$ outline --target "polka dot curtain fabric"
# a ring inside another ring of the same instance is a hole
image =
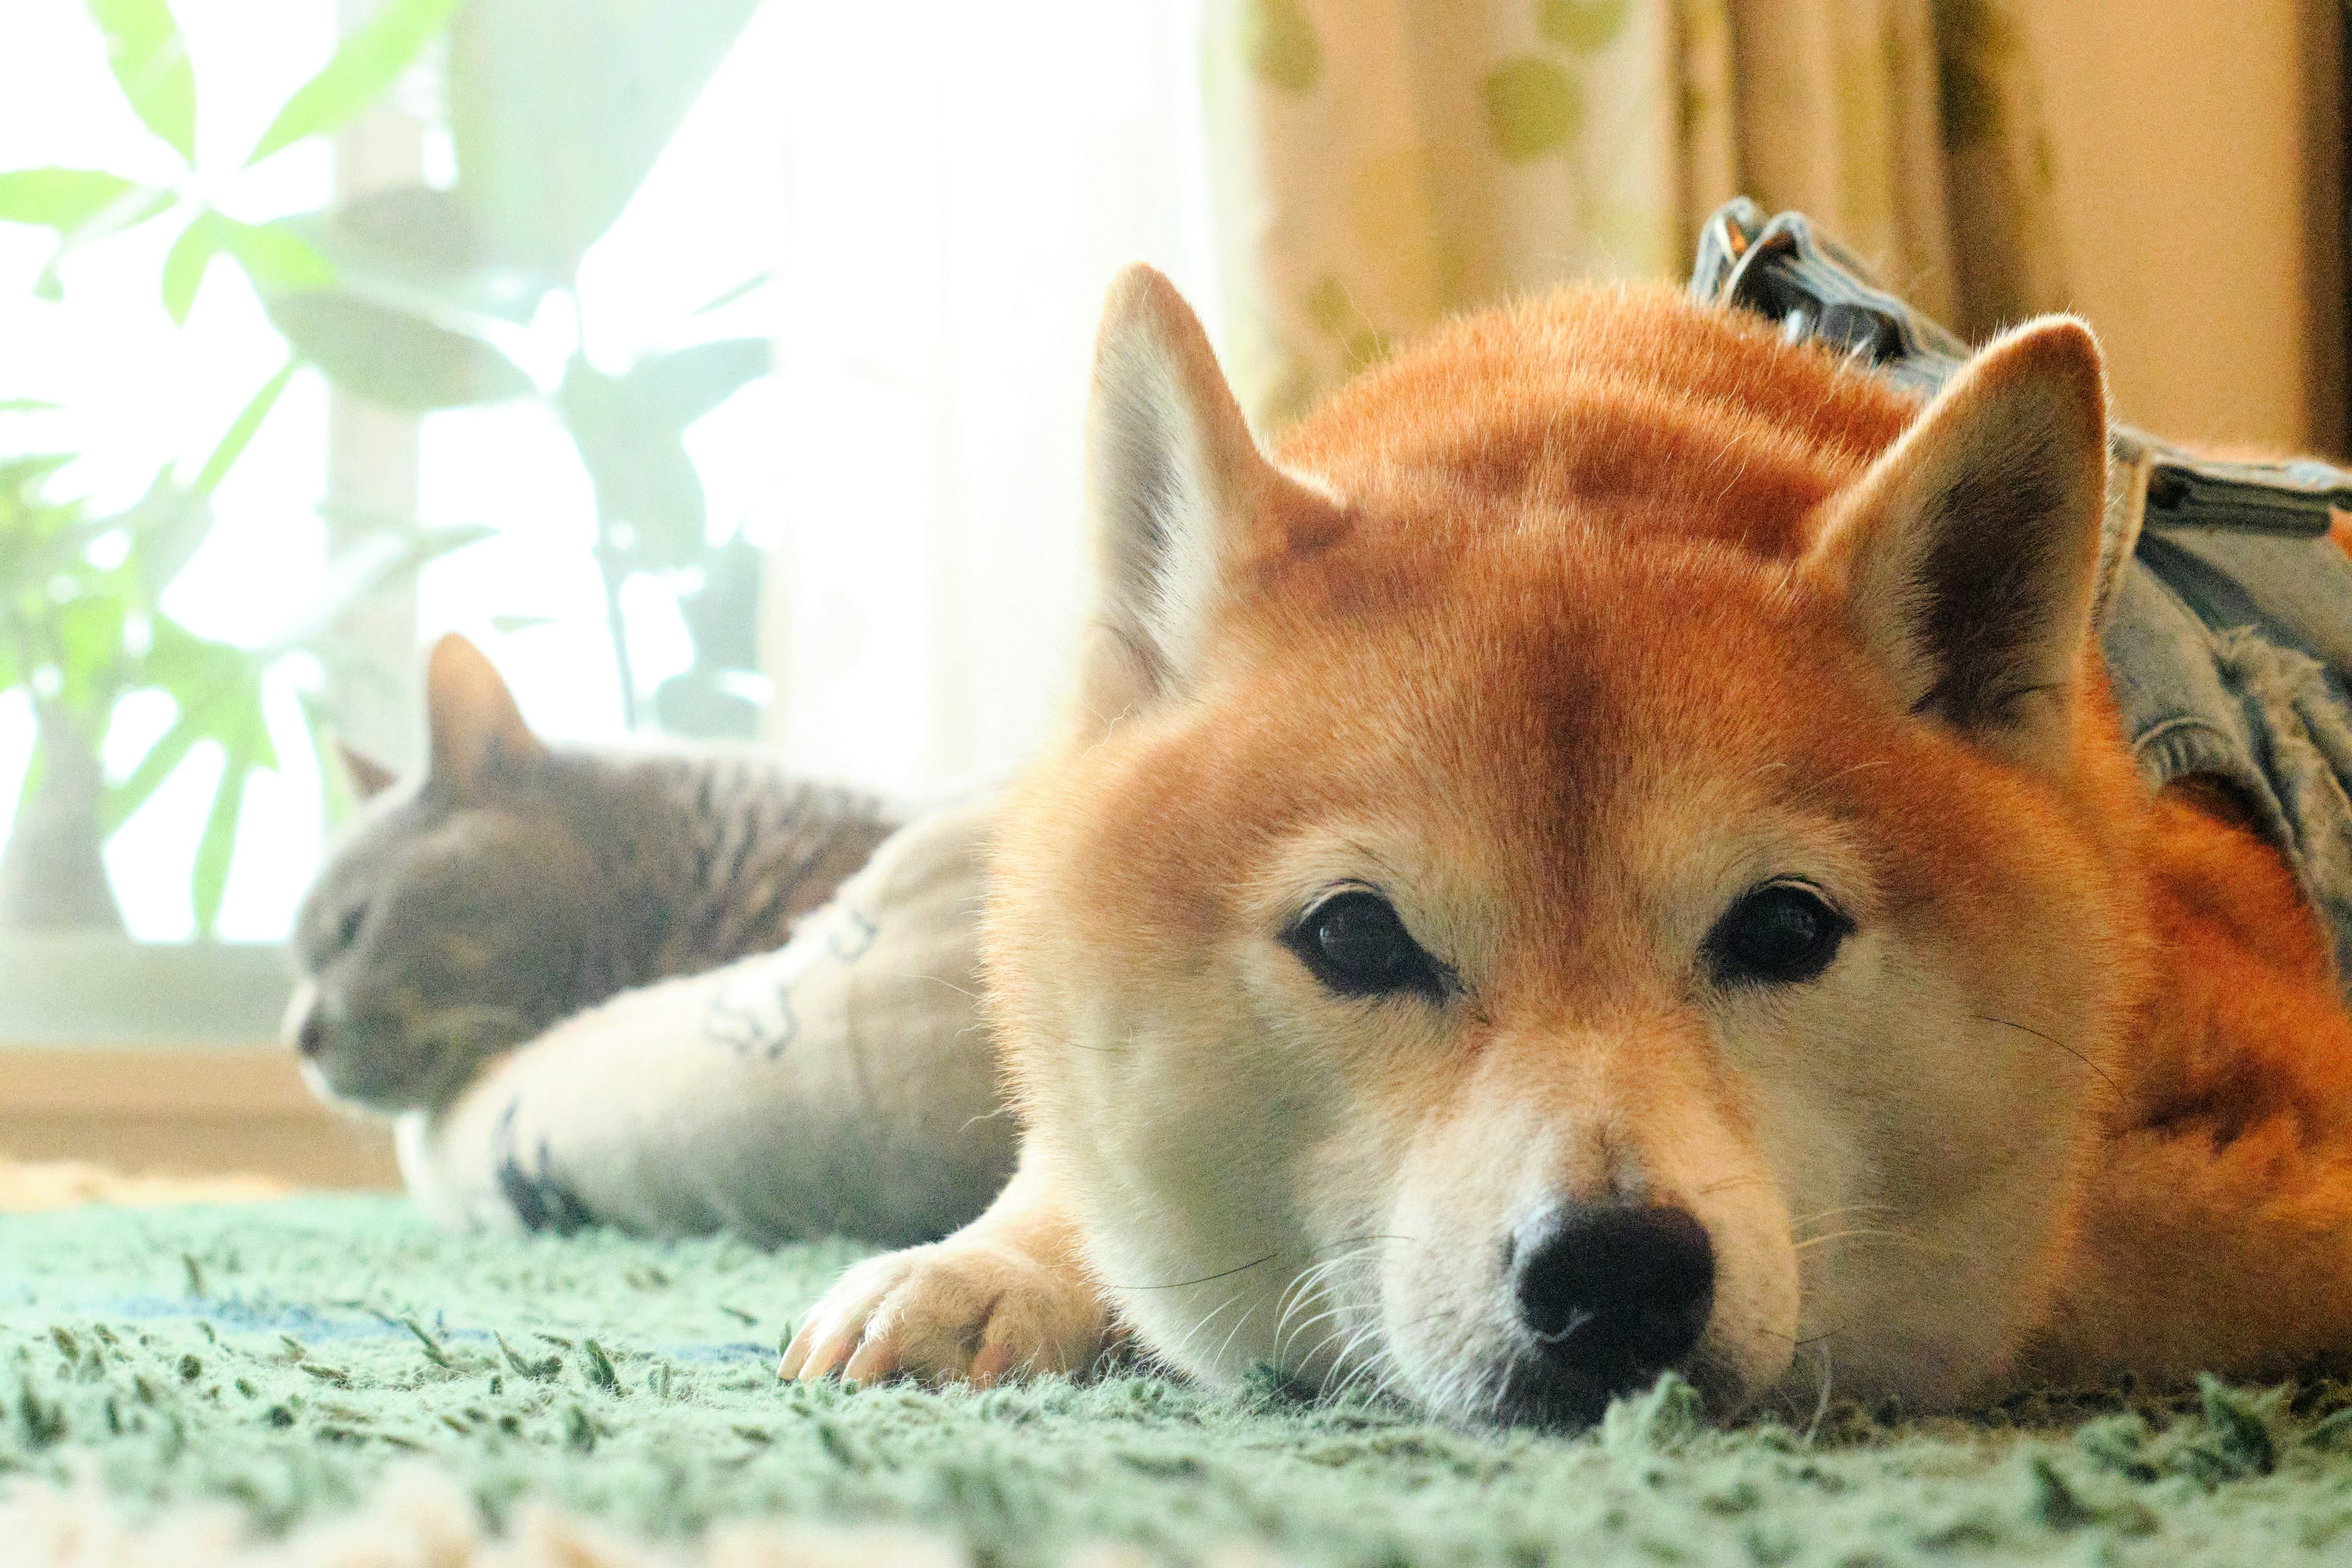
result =
[[[1208,12],[1205,86],[1224,273],[1226,346],[1238,388],[1260,425],[1276,428],[1331,385],[1446,314],[1574,277],[1676,277],[1685,267],[1696,226],[1717,203],[1744,189],[1771,207],[1800,206],[1850,240],[1896,286],[1963,330],[1979,331],[2060,298],[2046,224],[2047,167],[2030,59],[1999,0],[1218,0]]]

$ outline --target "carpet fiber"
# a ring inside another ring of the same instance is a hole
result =
[[[131,1514],[197,1500],[229,1501],[266,1537],[358,1510],[388,1469],[430,1464],[494,1531],[524,1508],[551,1505],[624,1534],[681,1547],[726,1521],[771,1518],[940,1531],[984,1567],[1061,1562],[1078,1547],[1129,1546],[1177,1561],[1234,1552],[1313,1564],[2101,1563],[2352,1562],[2352,1392],[2335,1386],[2193,1394],[2172,1403],[2116,1394],[2022,1403],[1970,1420],[1912,1424],[1837,1405],[1765,1416],[1726,1433],[1701,1428],[1677,1384],[1619,1405],[1601,1430],[1579,1437],[1465,1432],[1361,1400],[1313,1405],[1269,1384],[1220,1396],[1138,1374],[972,1394],[778,1385],[772,1373],[778,1340],[856,1249],[835,1244],[764,1254],[726,1238],[663,1246],[599,1235],[513,1241],[439,1235],[392,1199],[305,1199],[183,1209],[90,1209],[0,1219],[0,1477],[97,1488]]]

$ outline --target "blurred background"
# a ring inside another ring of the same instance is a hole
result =
[[[350,798],[330,751],[339,739],[395,767],[416,759],[420,648],[452,628],[481,643],[549,736],[759,738],[805,772],[917,796],[1008,772],[1043,731],[1084,603],[1078,450],[1087,351],[1103,286],[1125,260],[1158,264],[1200,308],[1253,417],[1270,434],[1334,383],[1449,313],[1572,277],[1680,278],[1706,213],[1736,192],[1811,214],[1871,259],[1887,283],[1972,338],[2039,310],[2078,310],[2103,335],[2122,413],[2173,437],[2340,452],[2346,430],[2344,7],[2334,0],[1050,0],[860,6],[755,0],[23,0],[0,14],[0,1152],[358,1183],[389,1175],[380,1138],[328,1119],[270,1043],[288,974],[275,945]]]

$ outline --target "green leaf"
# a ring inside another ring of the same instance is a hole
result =
[[[0,461],[0,494],[24,495],[35,489],[50,475],[75,460],[76,454],[63,453],[25,454]]]
[[[104,585],[92,585],[50,606],[44,619],[61,680],[55,699],[60,706],[89,720],[100,719],[111,702],[125,657],[125,633],[130,606],[122,592]]]
[[[331,210],[292,216],[271,227],[304,242],[332,274],[329,278],[281,282],[256,277],[264,292],[335,286],[356,298],[453,326],[472,316],[528,324],[556,279],[489,260],[469,205],[455,193],[415,185],[375,192]]]
[[[231,866],[247,784],[257,763],[249,756],[226,747],[223,771],[196,851],[192,870],[191,893],[198,938],[209,941],[215,933]]]
[[[150,130],[178,152],[184,163],[194,163],[196,85],[184,40],[164,0],[89,0],[89,10],[105,36],[110,68],[131,107]]]
[[[51,412],[59,410],[63,405],[50,401],[28,397],[0,399],[0,413]]]
[[[205,273],[222,247],[222,229],[220,217],[209,210],[199,213],[169,248],[162,270],[161,286],[163,304],[176,325],[184,325]]]
[[[499,320],[528,321],[551,281],[510,268],[484,265],[470,208],[450,194],[418,187],[378,193],[339,209],[287,219],[279,227],[312,248],[335,272],[331,288],[262,289],[265,309],[296,349],[339,384],[388,406],[418,411],[492,401],[537,390],[530,379],[484,336]]]
[[[0,220],[49,227],[58,235],[59,245],[43,265],[31,288],[36,298],[53,303],[64,300],[64,287],[58,266],[66,252],[140,225],[176,205],[176,193],[147,186],[105,171],[49,166],[0,172]]]
[[[108,790],[102,814],[108,832],[128,818],[179,765],[196,743],[210,740],[224,748],[224,769],[213,804],[215,816],[220,810],[220,791],[236,790],[240,800],[246,775],[255,768],[278,766],[262,703],[261,678],[268,658],[247,649],[194,635],[168,616],[158,615],[152,618],[150,645],[134,684],[159,689],[173,698],[179,712],[128,777]],[[203,895],[198,898],[200,924],[208,927]],[[225,885],[226,859],[219,869]],[[204,853],[199,849],[200,882]]]
[[[257,291],[289,291],[321,289],[337,282],[340,269],[309,239],[287,224],[250,225],[223,217],[223,244],[247,273]]]
[[[557,624],[557,617],[542,615],[499,613],[489,616],[489,625],[501,635],[512,635]]]
[[[255,436],[300,365],[299,360],[291,360],[250,398],[218,443],[190,489],[199,495],[208,495],[215,489]]]
[[[263,652],[270,657],[297,648],[311,648],[355,605],[394,583],[410,581],[425,564],[496,535],[499,530],[483,524],[429,525],[408,523],[376,530],[341,550],[329,565],[328,581],[264,647]]]
[[[133,546],[126,563],[151,605],[177,576],[208,534],[214,520],[208,494],[177,486],[168,468],[157,478],[147,493],[127,511],[100,521],[100,528],[123,528],[131,533]]]
[[[100,228],[110,234],[158,213],[172,203],[173,195],[105,171],[51,166],[0,172],[0,220],[45,226],[68,237]]]
[[[593,479],[600,521],[632,569],[684,565],[692,562],[704,549],[707,506],[701,480],[680,439],[684,426],[649,397],[643,383],[631,377],[608,377],[575,357],[557,395],[557,408]]]
[[[768,268],[761,270],[723,290],[690,312],[691,317],[698,317],[713,313],[768,286],[782,275],[781,268]]]
[[[665,679],[655,691],[655,712],[662,729],[669,734],[701,739],[748,739],[756,733],[760,705],[726,687],[722,672],[698,667]]]
[[[388,0],[363,26],[346,37],[326,66],[287,100],[247,160],[247,167],[310,135],[339,129],[373,107],[431,40],[443,30],[459,0]]]
[[[52,474],[75,459],[70,455],[39,454],[0,462],[0,624],[13,611],[37,618],[45,614],[59,576],[79,580],[92,574],[82,552],[105,529],[87,517],[80,500],[61,503],[46,500],[43,493]]]
[[[336,290],[275,295],[266,301],[270,319],[299,352],[337,384],[386,407],[415,412],[485,403],[532,393],[535,384],[505,356],[482,341],[436,325],[417,316],[372,304]]]
[[[765,560],[764,552],[739,533],[709,552],[701,563],[703,580],[698,587],[678,595],[678,607],[695,647],[697,666],[722,668],[752,669],[757,668],[757,611]]]
[[[645,411],[682,430],[708,414],[741,386],[768,374],[772,366],[772,347],[766,339],[744,338],[709,342],[638,361],[625,377],[632,396]]]
[[[196,742],[204,738],[198,726],[175,721],[148,750],[131,773],[119,783],[108,787],[101,808],[101,827],[110,836],[143,805],[185,758]]]
[[[451,27],[448,103],[459,181],[495,256],[568,280],[584,252],[618,217],[756,8],[757,0],[471,0]]]

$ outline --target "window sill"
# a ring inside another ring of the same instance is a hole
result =
[[[126,1173],[253,1173],[301,1186],[374,1187],[398,1184],[388,1127],[339,1115],[313,1098],[276,1036],[291,982],[278,949],[255,945],[146,945],[110,933],[0,932],[0,1152],[20,1161],[91,1161]]]
[[[0,931],[0,1045],[257,1045],[274,1040],[292,984],[282,950],[272,944],[148,944],[106,931]]]

